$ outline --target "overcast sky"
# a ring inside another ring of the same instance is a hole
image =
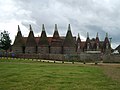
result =
[[[47,35],[52,36],[54,31],[54,24],[58,24],[58,27],[59,33],[61,36],[65,36],[67,31],[68,24],[72,24],[71,25],[72,32],[74,36],[77,36],[78,34],[79,33],[82,40],[85,40],[86,38],[86,33],[89,32],[90,36],[90,38],[95,38],[98,31],[100,39],[100,40],[104,40],[106,32],[109,34],[109,37],[112,37],[112,47],[114,48],[118,45],[120,44],[120,0],[0,0],[0,31],[7,30],[10,34],[11,39],[14,40],[15,36],[17,32],[17,25],[19,24],[23,35],[26,36],[28,36],[29,32],[29,24],[31,24],[34,32],[35,36],[40,36],[41,32],[41,28],[42,24],[45,24]]]

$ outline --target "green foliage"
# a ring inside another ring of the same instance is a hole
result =
[[[10,60],[0,60],[0,90],[119,90],[120,88],[120,83],[112,79],[103,73],[103,71],[100,66],[87,65],[65,64],[49,63],[37,62],[30,60],[14,60],[16,59]]]
[[[8,31],[5,31],[4,29],[4,31],[0,33],[1,38],[0,39],[0,48],[2,48],[2,49],[7,51],[10,47],[11,46],[11,42]]]

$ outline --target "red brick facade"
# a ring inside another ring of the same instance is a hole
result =
[[[43,23],[42,28],[42,32],[40,37],[34,37],[34,33],[30,24],[30,31],[28,37],[23,37],[21,32],[20,29],[19,25],[18,27],[18,32],[13,45],[12,49],[14,53],[28,53],[33,54],[31,53],[42,54],[76,54],[85,53],[89,51],[90,52],[95,52],[99,51],[101,53],[105,53],[111,50],[110,43],[108,37],[107,33],[105,39],[105,40],[100,42],[99,37],[97,32],[96,38],[90,39],[89,37],[89,33],[87,33],[87,37],[86,41],[81,41],[80,37],[78,34],[78,38],[74,37],[72,35],[70,24],[68,26],[68,30],[66,36],[64,37],[59,36],[59,33],[57,28],[57,24],[55,24],[55,29],[53,35],[53,37],[47,37],[44,25]]]

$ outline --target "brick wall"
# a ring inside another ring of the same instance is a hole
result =
[[[63,61],[61,60],[67,61],[71,61],[86,62],[97,62],[102,61],[106,63],[120,63],[120,55],[105,55],[101,56],[101,54],[88,54],[82,53],[84,54],[16,54],[16,56],[14,57],[23,58],[38,59],[54,60],[58,60]]]
[[[112,55],[108,54],[110,55],[104,55],[103,58],[103,62],[108,63],[120,63],[120,54],[115,54],[117,55],[113,54],[115,55],[110,54]]]
[[[101,54],[80,54],[80,60],[84,62],[84,61],[87,62],[92,62],[101,61]]]
[[[38,47],[38,53],[43,54],[48,54],[49,52],[49,47]]]
[[[50,53],[53,54],[61,54],[62,52],[62,47],[50,47]]]
[[[19,46],[17,47],[18,46],[13,46],[12,48],[13,52],[18,53],[23,53],[22,49],[23,48]]]
[[[25,53],[29,53],[32,54],[36,53],[36,47],[26,47],[25,49]]]
[[[76,48],[74,47],[63,47],[63,53],[66,54],[75,54],[76,52]]]

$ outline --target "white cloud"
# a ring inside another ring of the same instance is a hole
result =
[[[36,35],[40,34],[41,30],[41,24],[45,23],[46,31],[49,34],[47,35],[52,35],[53,33],[54,28],[54,24],[58,23],[58,27],[60,34],[61,35],[65,35],[67,31],[68,24],[70,23],[72,28],[73,35],[76,35],[76,37],[78,32],[84,40],[86,36],[86,32],[90,32],[90,34],[91,38],[95,37],[97,32],[99,32],[99,37],[100,35],[101,40],[104,40],[105,34],[107,31],[109,34],[109,36],[113,38],[113,43],[120,44],[119,43],[120,41],[119,37],[120,33],[120,10],[119,12],[120,5],[120,1],[118,0],[34,0],[16,0],[6,0],[2,1],[2,0],[0,2],[0,13],[3,13],[1,14],[0,15],[1,19],[0,20],[0,30],[6,29],[7,30],[11,33],[13,32],[17,32],[17,24],[20,24],[21,28],[21,30],[24,29],[26,30],[21,32],[26,36],[28,32],[29,24],[32,24],[35,35]],[[11,38],[16,35],[15,33],[11,35]],[[115,44],[112,46],[114,47],[116,45]]]

